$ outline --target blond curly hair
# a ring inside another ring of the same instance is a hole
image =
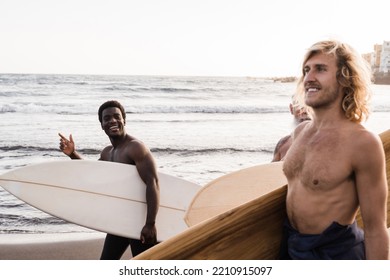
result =
[[[314,55],[319,53],[335,55],[338,70],[336,75],[338,82],[341,87],[344,94],[342,105],[346,117],[351,121],[359,123],[367,119],[370,113],[369,106],[368,104],[372,94],[371,85],[372,75],[370,66],[368,64],[359,53],[347,44],[335,40],[319,41],[311,46],[304,57],[302,70],[307,61]],[[297,88],[296,97],[303,105],[304,93],[304,87],[303,83],[304,77],[304,72],[298,81]]]

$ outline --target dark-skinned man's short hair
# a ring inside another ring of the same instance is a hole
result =
[[[126,120],[126,113],[124,108],[119,102],[114,100],[109,100],[111,101],[107,101],[100,106],[98,111],[98,115],[100,123],[102,123],[102,115],[104,110],[108,108],[113,107],[120,109],[120,110],[122,114],[123,119]]]

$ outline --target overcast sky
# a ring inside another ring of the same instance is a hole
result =
[[[389,16],[390,12],[390,2],[381,0],[361,0],[357,1],[341,0],[266,0],[99,0],[0,0],[0,73],[34,73],[89,74],[230,76],[281,76],[298,75],[303,54],[310,45],[319,40],[333,38],[349,43],[362,53],[371,52],[374,44],[390,40]]]

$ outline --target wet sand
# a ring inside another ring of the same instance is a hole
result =
[[[59,233],[57,234],[0,234],[0,260],[99,260],[104,241],[105,234],[101,233]],[[131,259],[131,253],[129,249],[123,255],[122,259]]]

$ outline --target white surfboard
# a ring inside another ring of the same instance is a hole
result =
[[[129,237],[138,239],[146,218],[145,185],[139,176],[136,167],[131,165],[101,161],[79,160],[62,160],[31,165],[10,171],[0,176],[0,186],[23,201],[47,213],[65,220],[88,228],[121,236]],[[160,205],[156,223],[158,240],[162,241],[179,233],[188,228],[184,220],[184,216],[190,202],[200,188],[197,184],[166,174],[158,173],[160,190]]]

